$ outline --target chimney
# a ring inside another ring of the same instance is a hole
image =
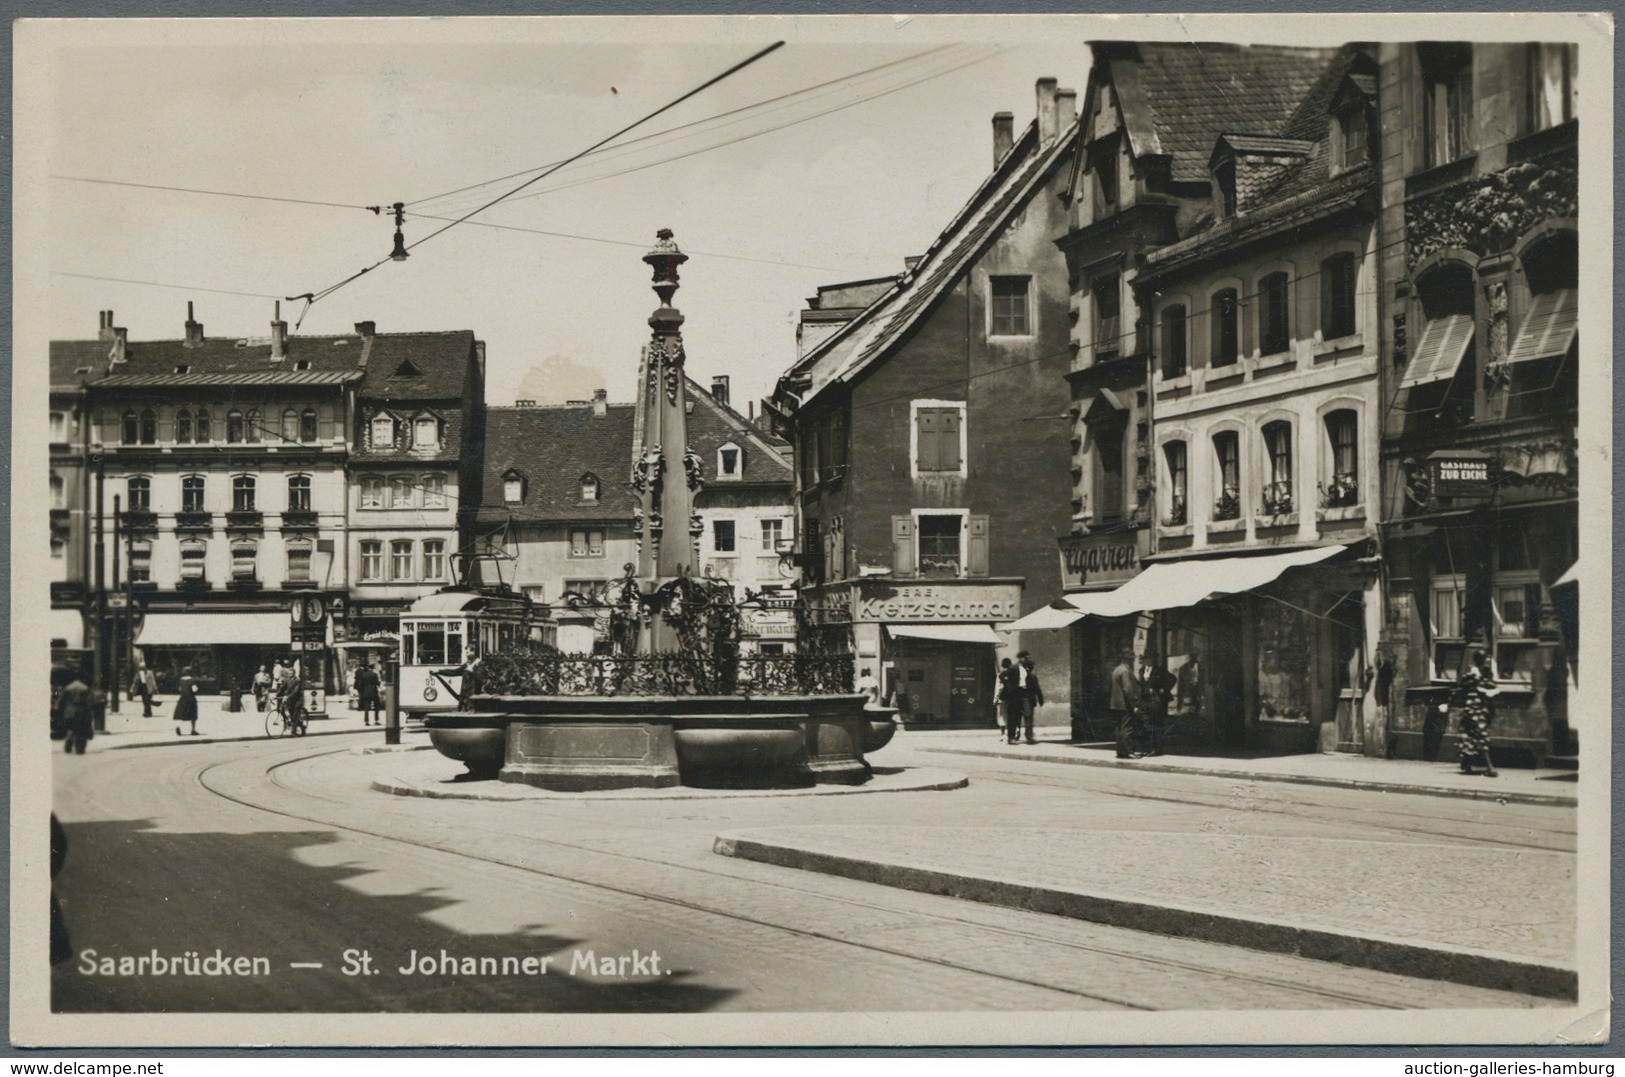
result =
[[[286,358],[287,330],[287,323],[280,318],[280,301],[276,301],[274,318],[271,324],[271,358],[275,362]]]
[[[204,343],[204,328],[202,324],[194,320],[193,302],[188,300],[188,312],[185,327],[185,347],[196,347]]]
[[[992,118],[993,136],[993,162],[995,168],[1007,156],[1013,145],[1013,114],[1007,111],[1002,111],[994,114]]]
[[[606,416],[607,412],[607,389],[600,388],[594,391],[592,402],[593,414],[594,418],[602,418]]]
[[[99,324],[98,340],[111,343],[114,336],[114,311],[109,310],[99,312]]]
[[[714,375],[712,380],[711,393],[714,400],[725,406],[729,404],[729,395],[730,377],[723,375]]]
[[[1077,119],[1077,93],[1075,89],[1061,88],[1056,92],[1057,112],[1057,133],[1067,130]]]
[[[1053,77],[1044,77],[1036,81],[1036,112],[1039,140],[1039,145],[1046,145],[1054,140],[1058,132],[1056,100],[1058,81]]]
[[[127,359],[127,329],[123,327],[110,327],[113,345],[110,356],[113,366],[122,363]]]
[[[370,320],[355,323],[355,331],[357,335],[370,340],[375,334],[375,322]]]

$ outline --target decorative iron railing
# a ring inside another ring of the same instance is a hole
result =
[[[752,654],[726,658],[686,652],[666,654],[571,654],[552,652],[517,652],[488,655],[468,672],[464,700],[476,695],[629,696],[737,695],[742,696],[839,694],[853,692],[852,657],[841,654]]]

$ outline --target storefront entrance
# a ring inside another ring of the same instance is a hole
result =
[[[993,647],[988,644],[962,643],[908,638],[893,640],[891,658],[899,717],[905,722],[934,725],[992,727],[995,723],[996,682]]]

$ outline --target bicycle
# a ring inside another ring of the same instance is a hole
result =
[[[266,713],[265,724],[266,736],[273,737],[290,735],[303,736],[308,730],[308,720],[301,708],[297,708],[292,715],[284,712],[282,700],[271,700],[269,709]]]

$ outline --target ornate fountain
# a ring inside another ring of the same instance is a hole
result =
[[[530,650],[483,656],[466,676],[463,710],[426,719],[434,747],[467,765],[466,779],[494,778],[557,790],[598,790],[679,785],[776,787],[868,781],[871,771],[865,756],[891,740],[893,712],[865,706],[868,697],[853,692],[851,656],[813,632],[799,632],[796,652],[778,655],[740,653],[740,608],[759,600],[753,595],[738,603],[730,583],[695,573],[703,524],[693,500],[704,484],[701,459],[688,447],[682,316],[671,304],[685,256],[665,229],[643,260],[651,266],[660,306],[648,320],[653,333],[640,362],[630,483],[640,502],[632,521],[640,557],[601,598],[572,598],[572,606],[589,609],[606,629],[604,653],[575,654]]]

